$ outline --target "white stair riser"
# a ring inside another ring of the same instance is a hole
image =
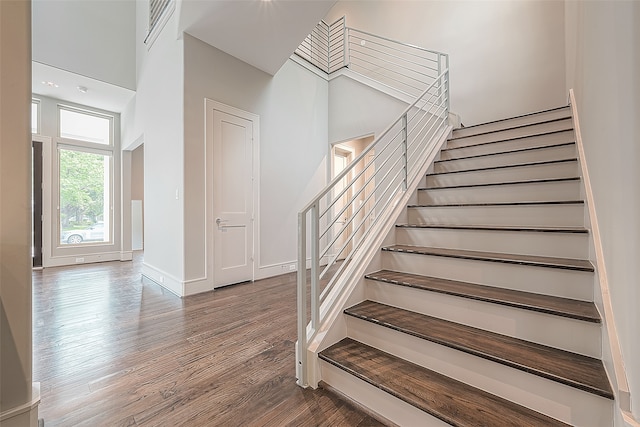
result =
[[[459,172],[433,175],[426,176],[426,183],[427,187],[480,184],[487,183],[496,183],[540,179],[568,178],[580,176],[578,161],[567,161],[565,162],[504,168],[475,171]]]
[[[491,252],[542,256],[581,259],[588,259],[588,233],[571,233],[520,231],[474,230],[447,229],[441,228],[408,228],[398,227],[396,231],[396,244],[466,250],[486,251]]]
[[[450,425],[399,399],[323,360],[320,361],[321,374],[324,382],[355,401],[399,426],[449,427]]]
[[[547,205],[521,205],[449,207],[410,207],[407,212],[409,223],[418,225],[431,224],[476,225],[533,226],[583,226],[584,220],[584,206],[580,204],[551,204]]]
[[[481,157],[474,157],[466,159],[452,160],[434,163],[434,172],[437,173],[451,171],[462,170],[486,167],[491,167],[534,162],[549,161],[561,159],[573,158],[577,157],[575,145],[562,145],[562,146],[500,154]]]
[[[554,201],[581,200],[581,183],[577,180],[572,181],[548,182],[488,186],[418,190],[418,204],[478,203],[510,202],[531,201]]]
[[[516,139],[469,147],[464,147],[451,150],[445,150],[441,152],[440,159],[444,160],[477,155],[503,152],[505,151],[536,147],[543,147],[551,145],[569,143],[575,142],[575,138],[573,130],[568,130],[560,132],[536,136],[520,139]],[[452,148],[448,143],[446,148]]]
[[[590,393],[473,355],[357,319],[348,319],[347,336],[386,352],[504,398],[570,424],[588,427],[611,426],[613,405],[612,401]]]
[[[447,148],[460,147],[489,142],[498,141],[514,138],[519,138],[572,129],[572,119],[564,119],[557,121],[546,123],[533,125],[520,128],[511,129],[485,134],[449,140],[447,144]]]
[[[365,292],[367,299],[408,310],[505,335],[597,358],[601,358],[601,332],[599,324],[514,307],[455,296],[376,281],[368,280]]]
[[[496,122],[479,125],[466,128],[456,129],[453,132],[453,137],[455,138],[473,135],[480,133],[492,132],[514,127],[542,122],[570,117],[571,115],[570,107],[564,107],[566,108],[552,110],[534,114],[530,114],[525,116],[512,118]]]
[[[487,285],[536,293],[588,301],[593,301],[593,273],[563,269],[521,265],[496,262],[471,260],[455,258],[383,251],[382,256],[382,268],[402,272]]]

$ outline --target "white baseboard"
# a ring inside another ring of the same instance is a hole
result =
[[[142,276],[180,297],[184,296],[183,282],[162,270],[143,262],[142,269]]]
[[[50,257],[43,262],[45,268],[48,267],[53,267],[74,265],[83,264],[112,261],[117,261],[121,260],[121,252],[109,252],[90,254],[86,254],[67,256]]]
[[[255,280],[259,280],[281,275],[289,273],[295,273],[297,270],[297,261],[294,260],[281,263],[267,265],[265,266],[259,266],[256,271]]]
[[[187,296],[207,292],[214,290],[214,285],[213,280],[207,277],[193,279],[187,280],[182,282],[183,296]]]

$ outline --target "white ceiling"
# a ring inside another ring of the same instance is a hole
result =
[[[329,11],[337,0],[182,0],[179,4],[179,32],[185,32],[247,63],[272,75],[276,73],[315,26]]]
[[[47,96],[63,100],[113,112],[121,112],[136,93],[132,90],[104,82],[37,62],[32,60],[32,93]],[[59,87],[52,87],[42,83],[45,82],[54,82]],[[87,87],[87,92],[83,93],[78,90],[78,86]]]
[[[272,75],[276,73],[291,55],[300,43],[313,28],[328,12],[337,0],[177,0],[178,28],[177,38],[184,31],[229,54]],[[136,92],[116,84],[110,84],[90,73],[86,76],[79,73],[73,63],[50,65],[49,61],[40,61],[34,56],[32,76],[32,93],[38,94],[114,112],[122,112]],[[62,30],[53,22],[47,23],[46,19],[39,30],[44,35],[40,38],[55,37],[54,46],[67,46],[68,42],[58,40],[59,33],[73,33],[67,39],[74,40],[81,35],[76,27],[65,25]],[[61,2],[51,0],[56,6],[66,6],[59,13],[72,22],[80,15],[85,20],[89,20],[89,28],[97,17],[83,9],[72,8],[79,0],[69,0]],[[95,0],[87,5],[101,5],[100,14],[108,13],[110,2]],[[114,43],[108,40],[102,40],[103,35],[91,33],[97,43],[102,41],[109,46]],[[36,6],[41,8],[49,4],[44,0],[39,0]],[[59,87],[50,87],[41,82],[54,82]],[[61,58],[65,50],[58,49],[56,58]],[[78,86],[87,87],[87,93],[79,92]],[[97,20],[94,24],[100,26]]]

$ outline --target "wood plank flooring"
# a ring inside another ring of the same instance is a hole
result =
[[[156,285],[142,282],[140,274],[142,255],[137,253],[133,262],[116,262],[48,269],[33,272],[33,380],[41,383],[42,391],[40,414],[47,426],[360,426],[378,426],[383,425],[325,390],[305,390],[295,384],[294,344],[296,337],[296,287],[294,274],[224,288],[211,292],[180,299]]]

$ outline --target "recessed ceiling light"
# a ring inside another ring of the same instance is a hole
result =
[[[77,90],[82,93],[87,93],[88,89],[87,87],[83,86],[77,86]]]
[[[53,83],[55,82],[47,81],[42,81],[42,85],[43,84],[50,87],[58,88],[59,86],[60,85]]]

